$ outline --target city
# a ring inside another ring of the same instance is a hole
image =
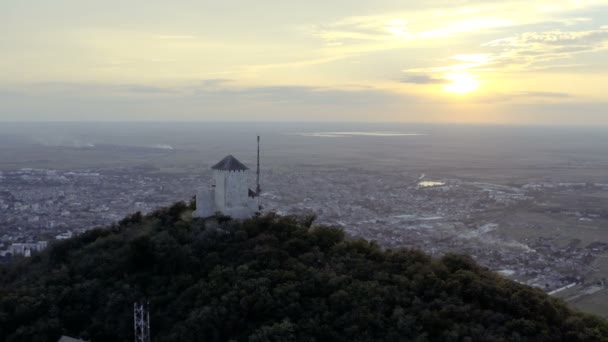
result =
[[[596,262],[608,252],[608,243],[586,236],[608,222],[608,210],[601,206],[580,208],[560,206],[559,197],[564,196],[571,202],[579,202],[587,194],[608,196],[608,183],[528,183],[517,186],[465,181],[454,178],[432,178],[424,174],[382,172],[339,167],[326,169],[304,168],[269,170],[262,177],[263,191],[261,197],[263,212],[274,212],[284,215],[317,215],[316,223],[343,227],[349,236],[374,240],[384,248],[415,247],[436,256],[450,252],[470,255],[482,265],[517,281],[540,288],[555,295],[567,294],[574,299],[603,290],[606,276]],[[67,238],[91,228],[109,225],[134,212],[148,213],[156,208],[192,199],[196,188],[210,186],[210,170],[201,170],[200,174],[161,174],[151,169],[134,167],[115,170],[91,170],[65,171],[41,169],[22,169],[3,172],[0,177],[0,251],[5,260],[11,255],[31,253],[46,247],[47,243]],[[555,220],[575,227],[576,233],[555,225]]]

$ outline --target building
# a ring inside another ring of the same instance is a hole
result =
[[[208,217],[213,215],[218,212],[236,219],[248,218],[254,215],[259,209],[259,190],[255,191],[249,188],[250,175],[248,167],[243,164],[230,154],[212,167],[214,184],[210,188],[199,191],[196,197],[196,210],[193,214],[194,217]]]
[[[55,236],[55,239],[58,240],[64,240],[72,238],[74,234],[70,231],[66,231],[68,232],[62,233],[60,234]]]
[[[22,255],[26,257],[30,257],[33,252],[37,252],[41,251],[46,248],[48,243],[45,241],[40,241],[33,243],[14,243],[10,246],[9,251],[13,256],[18,255]]]

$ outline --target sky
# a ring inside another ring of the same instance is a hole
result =
[[[4,0],[0,2],[0,121],[364,121],[539,125],[608,126],[608,0],[584,1],[339,0],[286,1],[282,0],[178,0],[170,1],[148,0]]]

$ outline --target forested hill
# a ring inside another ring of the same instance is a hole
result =
[[[244,221],[218,220],[192,220],[187,204],[180,203],[147,216],[136,214],[111,227],[93,230],[75,238],[54,244],[44,252],[2,267],[0,273],[0,341],[55,341],[63,334],[94,341],[131,341],[133,337],[133,302],[144,298],[150,300],[152,341],[520,341],[608,341],[608,324],[599,318],[571,311],[562,303],[535,289],[509,281],[478,266],[468,257],[453,255],[434,259],[417,250],[383,250],[373,243],[362,240],[345,240],[343,230],[327,227],[310,227],[312,220],[278,216],[270,214]]]

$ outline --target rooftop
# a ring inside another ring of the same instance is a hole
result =
[[[228,171],[241,171],[248,170],[248,167],[247,167],[233,156],[232,155],[228,155],[219,162],[213,166],[212,167],[213,170]]]
[[[61,338],[57,341],[60,342],[86,342],[83,340],[77,339],[66,336],[61,336]]]

